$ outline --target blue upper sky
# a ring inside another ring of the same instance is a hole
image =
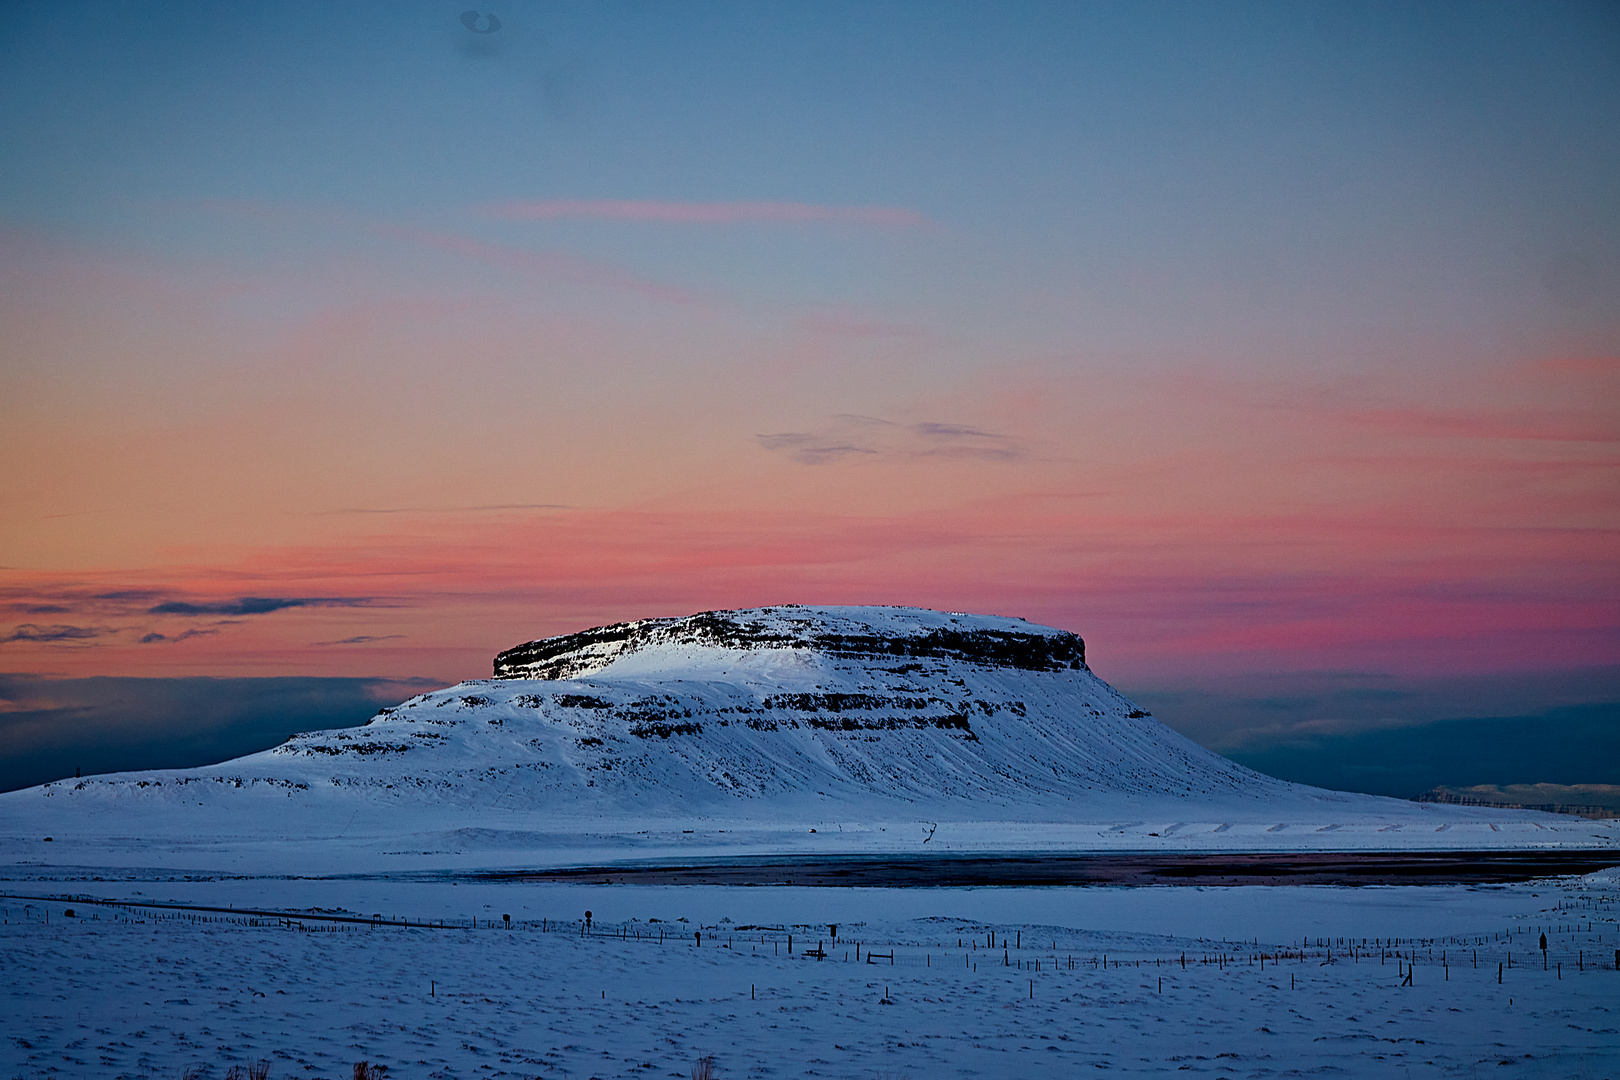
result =
[[[204,222],[175,222],[206,200],[258,200],[424,221],[464,220],[481,203],[518,199],[756,200],[907,207],[938,224],[939,232],[869,259],[860,238],[702,237],[585,220],[547,223],[545,239],[778,300],[880,294],[898,303],[969,305],[976,318],[1020,292],[1053,283],[1108,292],[1133,315],[1112,330],[1122,346],[1142,344],[1148,322],[1209,318],[1193,298],[1218,288],[1226,319],[1307,319],[1326,332],[1393,318],[1446,332],[1505,308],[1540,323],[1614,295],[1620,161],[1620,9],[1609,3],[1050,3],[503,3],[496,33],[471,33],[459,20],[464,1],[401,4],[8,4],[0,25],[0,214],[10,225],[134,240],[162,248],[243,243]]]

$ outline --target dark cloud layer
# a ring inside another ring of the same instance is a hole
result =
[[[75,614],[81,619],[115,617],[141,613],[152,604],[163,600],[174,591],[135,589],[97,591],[80,585],[58,583],[49,585],[15,586],[0,585],[0,607],[26,615]]]
[[[218,633],[220,628],[249,617],[290,609],[363,607],[376,602],[373,597],[273,597],[251,596],[200,602],[172,599],[173,592],[141,589],[89,592],[64,586],[14,598],[0,597],[0,605],[9,610],[29,614],[71,614],[77,617],[76,623],[22,622],[8,632],[0,628],[0,645],[11,643],[42,644],[70,648],[97,645],[101,639],[123,634],[143,645],[180,642]],[[143,616],[213,617],[211,624],[156,630]],[[139,623],[111,626],[98,622],[131,617],[141,618]]]
[[[8,634],[0,638],[0,643],[17,642],[58,643],[83,643],[118,632],[112,628],[69,625],[63,624],[43,625],[31,623],[25,623],[17,626]]]
[[[242,597],[228,601],[200,604],[181,601],[168,601],[148,608],[146,613],[157,615],[185,615],[194,616],[211,615],[234,616],[264,614],[291,608],[314,607],[350,607],[363,606],[369,602],[369,598],[322,597],[309,598]]]
[[[1529,672],[1457,677],[1405,677],[1353,672],[1297,673],[1206,678],[1180,686],[1120,687],[1175,730],[1250,767],[1284,779],[1343,790],[1410,798],[1439,785],[1620,784],[1620,666],[1557,672]]]
[[[1026,448],[1008,436],[962,425],[936,422],[900,423],[863,415],[845,414],[833,418],[833,422],[815,431],[757,434],[756,441],[766,449],[807,465],[823,465],[851,458],[965,458],[1009,462],[1027,457]]]
[[[366,722],[380,707],[445,683],[436,681],[347,678],[109,678],[58,679],[0,673],[0,790],[12,790],[74,775],[211,764],[278,745],[295,732],[357,725]]]
[[[1455,787],[1555,784],[1620,784],[1620,703],[1550,710],[1543,714],[1522,717],[1450,720],[1416,727],[1317,737],[1261,750],[1232,753],[1228,756],[1256,770],[1286,779],[1337,789],[1409,798],[1440,785]]]
[[[141,644],[164,643],[177,643],[197,637],[216,634],[220,631],[216,628],[192,628],[171,636],[160,632],[151,632],[144,635],[139,639]]]

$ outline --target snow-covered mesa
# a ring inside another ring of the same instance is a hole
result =
[[[787,606],[638,621],[520,645],[496,657],[495,676],[418,696],[356,728],[298,735],[272,750],[209,767],[66,780],[0,796],[0,861],[70,865],[302,870],[557,866],[611,860],[781,853],[952,852],[1130,850],[1255,851],[1613,846],[1620,837],[1613,824],[1539,813],[1413,803],[1291,784],[1250,771],[1179,736],[1091,673],[1076,635],[1014,619],[903,608]]]

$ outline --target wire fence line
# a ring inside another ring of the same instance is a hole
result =
[[[980,966],[1044,974],[1079,971],[1195,969],[1295,965],[1371,964],[1438,967],[1448,979],[1451,969],[1514,971],[1524,969],[1620,972],[1620,934],[1611,897],[1595,897],[1558,907],[1553,922],[1527,922],[1492,932],[1424,938],[1306,937],[1289,944],[1200,940],[1171,951],[1124,944],[1112,953],[1080,950],[1051,938],[1047,948],[1037,947],[1034,927],[1006,929],[965,923],[954,950],[948,940],[864,940],[838,936],[836,925],[812,925],[709,925],[653,920],[603,924],[592,919],[428,918],[322,910],[291,910],[108,899],[75,894],[46,896],[0,893],[6,919],[50,921],[53,909],[59,919],[99,919],[103,911],[124,921],[164,920],[199,924],[331,931],[424,930],[498,931],[516,934],[567,934],[587,943],[611,941],[669,948],[723,949],[757,955],[769,947],[771,956],[802,961],[978,971]]]

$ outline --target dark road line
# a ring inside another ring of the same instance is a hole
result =
[[[1249,854],[1172,854],[1126,853],[1019,856],[815,856],[797,860],[768,856],[676,864],[641,863],[455,875],[467,880],[672,885],[787,885],[821,887],[917,887],[1107,885],[1352,885],[1508,883],[1590,872],[1620,865],[1620,850],[1557,851],[1365,852]]]

